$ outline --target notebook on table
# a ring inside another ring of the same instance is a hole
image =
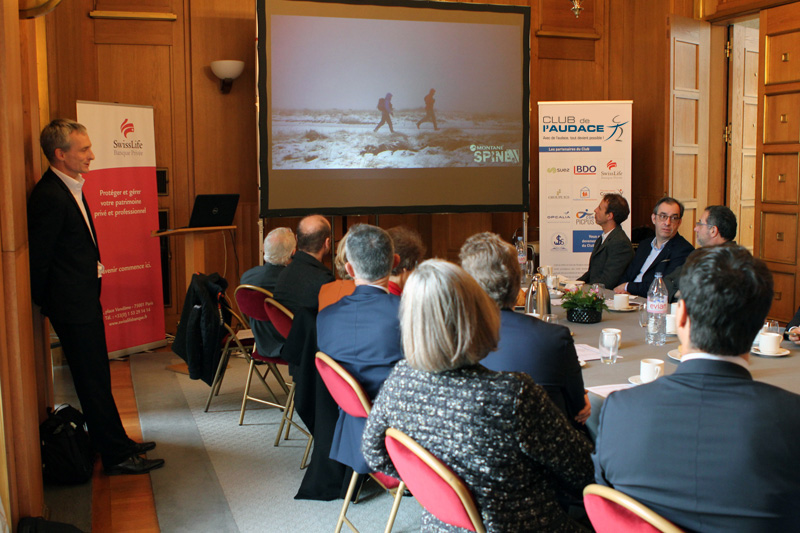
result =
[[[224,226],[229,226],[232,224],[238,203],[239,198],[239,194],[200,194],[195,197],[194,204],[188,227],[193,228]]]

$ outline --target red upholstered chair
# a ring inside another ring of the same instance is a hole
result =
[[[317,352],[315,362],[316,367],[322,379],[333,398],[341,409],[351,416],[361,418],[368,417],[371,407],[371,402],[361,386],[342,366],[326,354],[322,352]],[[374,472],[369,475],[378,482],[382,487],[390,492],[394,491],[394,501],[384,533],[391,531],[405,487],[404,483],[390,476],[378,472]],[[344,523],[354,532],[359,532],[346,516],[347,510],[356,487],[359,474],[354,471],[336,526],[335,533],[339,533]]]
[[[387,428],[385,442],[388,454],[400,476],[416,499],[426,510],[445,523],[479,533],[486,532],[481,517],[470,491],[461,479],[446,465],[403,432],[393,428]]]
[[[650,509],[629,496],[612,488],[597,484],[591,484],[584,488],[584,504],[589,518],[597,533],[682,533],[682,530]]]

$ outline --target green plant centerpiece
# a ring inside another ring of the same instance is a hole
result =
[[[579,289],[566,291],[562,297],[562,308],[566,310],[567,320],[576,323],[587,323],[587,324],[600,322],[602,318],[602,311],[608,309],[602,294],[598,289],[591,288],[587,290],[583,290]]]

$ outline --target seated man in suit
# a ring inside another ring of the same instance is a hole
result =
[[[661,272],[665,277],[685,262],[687,257],[695,248],[678,233],[684,211],[684,207],[682,203],[672,197],[663,197],[656,205],[651,216],[651,220],[655,226],[656,237],[650,242],[641,242],[633,260],[620,280],[620,284],[613,290],[617,293],[626,293],[646,297],[647,292],[655,277],[655,272]]]
[[[621,194],[606,194],[594,212],[595,222],[603,229],[603,235],[596,240],[591,256],[587,272],[577,279],[588,284],[599,283],[610,289],[617,286],[618,281],[630,263],[634,256],[633,248],[630,240],[620,225],[627,219],[630,212],[627,200]]]
[[[584,424],[591,412],[591,406],[585,393],[580,365],[569,329],[561,325],[545,323],[537,318],[513,312],[513,306],[520,289],[521,273],[515,248],[495,234],[486,232],[470,236],[461,248],[459,257],[464,270],[472,276],[498,305],[501,310],[500,342],[497,349],[480,362],[490,370],[523,372],[530,375],[536,383],[543,387],[558,408],[577,426]]]
[[[595,455],[596,481],[624,492],[687,531],[800,531],[800,396],[771,385],[754,381],[748,369],[751,345],[770,308],[773,296],[773,279],[766,265],[740,246],[727,244],[699,249],[693,253],[684,266],[676,318],[678,337],[686,350],[675,372],[648,384],[612,393],[603,404]]]
[[[281,303],[295,314],[302,308],[316,315],[318,308],[318,296],[321,286],[326,283],[334,281],[334,274],[322,262],[323,257],[331,250],[331,226],[327,219],[319,215],[311,215],[304,218],[299,222],[296,233],[297,237],[297,249],[290,264],[280,273],[273,292],[275,300]]]
[[[727,207],[719,205],[713,205],[707,207],[696,224],[694,229],[699,247],[714,246],[734,241],[737,230],[737,222],[735,214]],[[683,266],[680,266],[663,278],[667,288],[670,303],[676,301],[679,288],[679,282]]]
[[[290,228],[280,227],[270,231],[264,241],[264,264],[247,270],[241,277],[241,284],[249,284],[273,292],[279,275],[290,261],[296,245],[296,240]],[[262,355],[272,357],[278,357],[285,340],[274,328],[271,323],[255,320],[250,324],[258,351]]]
[[[398,312],[400,300],[398,296],[390,294],[387,287],[390,273],[399,260],[394,251],[391,239],[385,230],[371,225],[362,224],[351,227],[346,240],[347,272],[355,279],[356,288],[354,293],[323,309],[317,318],[318,348],[340,363],[362,386],[370,399],[374,399],[396,362],[403,358],[400,337]],[[361,438],[366,420],[351,417],[340,410],[330,452],[331,458],[352,468],[361,475],[371,472],[361,453]]]

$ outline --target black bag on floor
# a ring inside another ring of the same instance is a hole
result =
[[[82,413],[70,405],[64,404],[54,411],[48,408],[48,418],[40,426],[40,436],[43,473],[45,481],[56,484],[82,484],[90,479],[93,471],[94,453]]]
[[[84,533],[78,528],[68,524],[46,520],[42,517],[28,517],[20,519],[18,524],[17,533]]]

